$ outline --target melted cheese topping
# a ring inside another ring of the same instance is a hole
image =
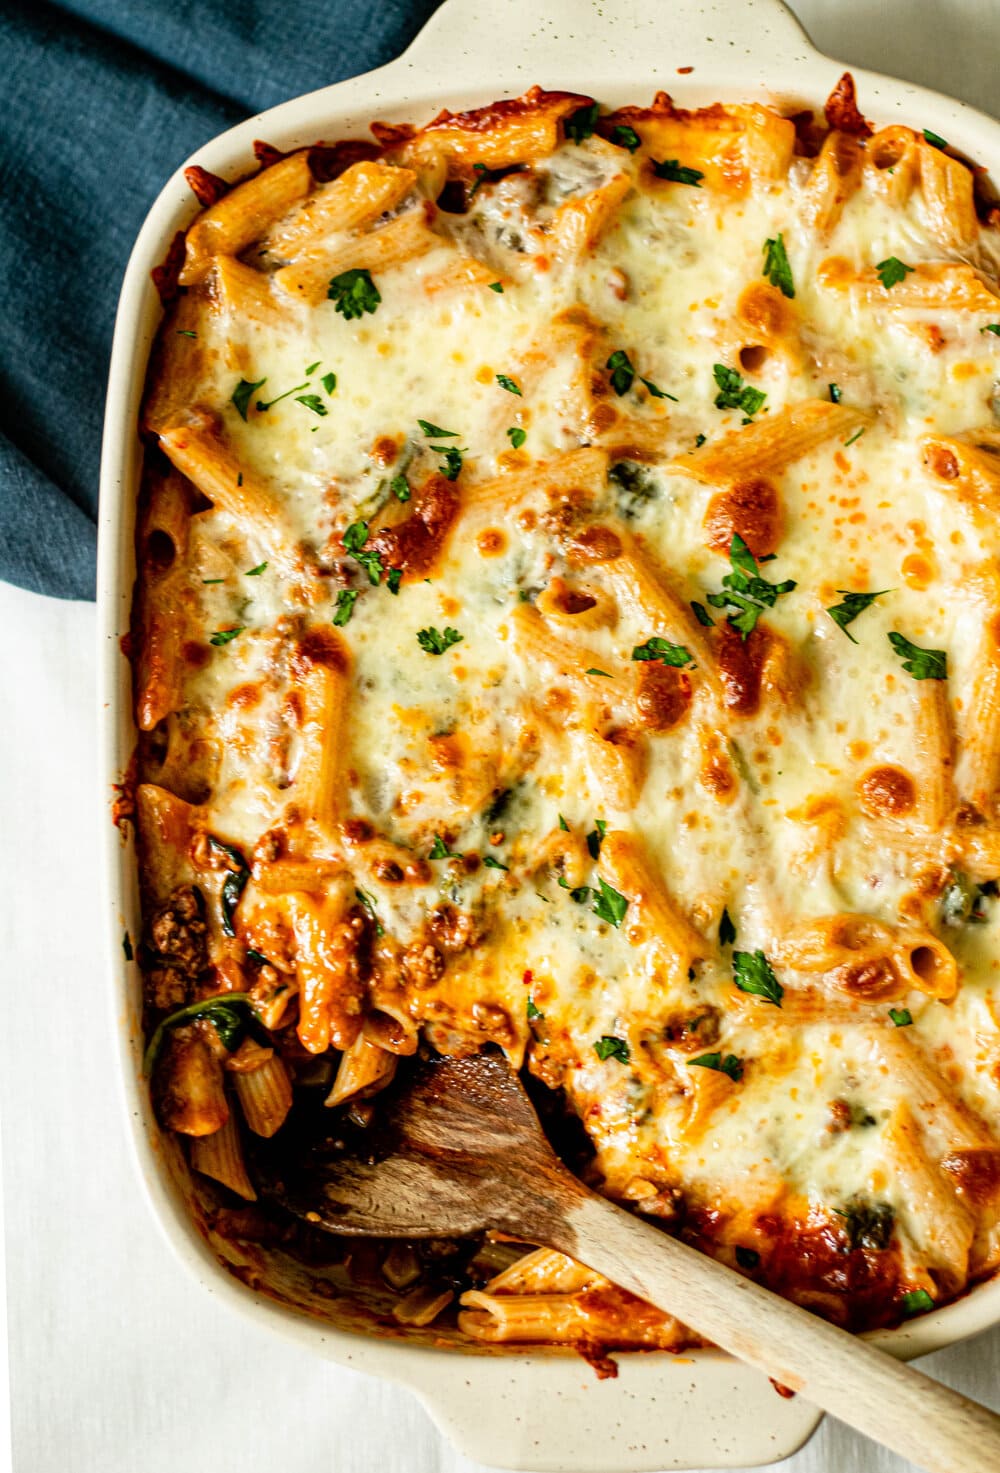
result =
[[[212,832],[249,855],[294,823],[297,766],[304,757],[291,652],[304,627],[330,628],[343,588],[358,594],[338,634],[349,657],[349,696],[339,761],[350,822],[427,862],[422,884],[363,865],[364,843],[340,850],[382,932],[364,1006],[401,1006],[445,1052],[493,1039],[564,1094],[591,1137],[604,1191],[637,1201],[672,1192],[705,1242],[769,1245],[782,1224],[824,1226],[835,1239],[859,1202],[893,1214],[903,1285],[954,1293],[925,1203],[895,1165],[890,1126],[907,1100],[935,1168],[961,1144],[948,1111],[913,1084],[912,1055],[988,1128],[999,1108],[997,905],[987,892],[970,921],[954,909],[955,872],[964,868],[955,826],[872,817],[858,783],[874,767],[900,770],[919,793],[933,780],[919,710],[932,683],[907,674],[887,635],[947,654],[946,710],[961,742],[949,815],[961,809],[964,747],[976,725],[973,690],[989,600],[981,581],[997,554],[994,523],[926,468],[921,437],[959,435],[994,423],[999,311],[898,305],[892,290],[838,290],[824,261],[856,279],[892,256],[911,267],[961,257],[942,245],[919,189],[894,205],[867,173],[826,235],[807,223],[812,159],[795,158],[785,177],[742,194],[652,177],[650,159],[594,137],[478,187],[465,213],[431,215],[441,246],[374,276],[378,310],[348,321],[331,301],[282,301],[280,320],[256,321],[203,293],[196,340],[177,335],[169,351],[190,353],[191,405],[210,416],[241,467],[272,490],[322,575],[305,604],[258,531],[204,502],[193,517],[183,596],[187,655],[171,741],[184,729],[187,777],[172,779]],[[675,462],[750,429],[743,408],[718,407],[720,364],[765,396],[755,427],[810,399],[865,411],[862,432],[832,436],[766,474],[781,506],[780,536],[760,576],[795,585],[764,609],[745,644],[716,603],[731,563],[705,529],[731,480],[703,481]],[[953,999],[902,984],[867,996],[831,966],[816,974],[782,958],[796,926],[846,912],[937,936],[958,965]],[[580,531],[600,526],[636,547],[680,600],[707,608],[704,655],[723,670],[717,699],[701,662],[673,680],[677,720],[644,721],[634,682],[657,680],[632,652],[654,636],[680,639],[624,593],[609,564],[580,558]],[[370,539],[410,517],[450,446],[461,450],[457,515],[427,567],[408,571],[395,594],[344,551],[345,529],[363,521]],[[631,893],[619,925],[598,903],[602,826],[639,840],[653,874],[704,945],[678,976]],[[630,187],[593,248],[561,258],[547,235],[557,211],[623,173]],[[762,347],[739,304],[762,277],[765,242],[782,241],[795,298],[770,290],[787,317],[779,338]],[[621,432],[606,478],[549,494],[545,463]],[[519,611],[542,609],[548,627],[605,675],[584,679],[517,637]],[[762,952],[784,990],[780,1005],[734,986],[735,954]],[[468,512],[479,484],[544,465],[520,502]],[[459,247],[501,282],[429,291]],[[971,1272],[993,1264],[995,1198],[979,1214]],[[826,612],[848,593],[884,591],[844,631]],[[994,291],[992,234],[983,230],[971,259]],[[637,376],[619,396],[606,363],[624,349]],[[440,654],[422,647],[419,631],[452,629],[462,637]],[[399,960],[430,944],[440,962],[426,973]],[[631,766],[632,785],[607,781],[609,750]],[[253,885],[236,931],[253,942]],[[255,385],[244,419],[233,402],[240,379]],[[402,474],[413,494],[407,506],[391,488]],[[549,619],[557,598],[581,614]],[[245,259],[273,270],[265,245]],[[736,941],[719,940],[724,908]],[[961,1203],[961,1180],[939,1176]]]

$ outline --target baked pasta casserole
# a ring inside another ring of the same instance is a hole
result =
[[[609,112],[587,96],[541,91],[417,127],[373,124],[372,138],[284,153],[258,144],[259,172],[233,186],[195,167],[187,175],[203,207],[156,276],[166,305],[143,405],[145,456],[131,648],[139,745],[125,804],[139,831],[144,927],[138,940],[152,1096],[168,1149],[190,1174],[193,1210],[231,1268],[275,1294],[277,1264],[294,1265],[321,1310],[368,1291],[376,1322],[465,1341],[680,1348],[691,1333],[563,1256],[525,1243],[423,1241],[357,1245],[296,1219],[262,1189],[258,1169],[305,1127],[363,1150],[385,1087],[416,1052],[457,1055],[496,1045],[526,1077],[571,1165],[596,1189],[809,1308],[852,1330],[890,1324],[953,1298],[1000,1263],[1000,816],[1000,398],[1000,237],[973,166],[929,129],[867,124],[846,75],[819,116],[786,117],[756,102],[680,110],[667,95]]]

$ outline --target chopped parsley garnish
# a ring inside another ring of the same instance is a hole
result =
[[[602,877],[598,879],[598,888],[594,893],[595,901],[592,913],[617,928],[621,925],[627,911],[629,903],[626,897],[609,885]]]
[[[233,922],[236,906],[249,878],[249,868],[243,855],[234,847],[210,835],[208,841],[211,848],[226,857],[235,868],[227,870],[220,893],[221,917],[221,928],[224,935],[231,938],[236,934]]]
[[[258,400],[256,405],[257,411],[263,413],[269,411],[273,406],[294,394],[299,390],[307,388],[309,383],[303,382],[284,392],[271,401],[264,401]]]
[[[504,290],[502,283],[498,281],[489,284],[489,289],[499,294],[503,294]]]
[[[737,988],[745,993],[760,996],[770,1003],[780,1007],[784,991],[763,951],[757,949],[754,953],[739,951],[733,952],[733,979]]]
[[[699,623],[704,627],[714,627],[714,622],[701,602],[693,600],[689,603]]]
[[[746,1269],[754,1269],[759,1265],[760,1259],[760,1254],[756,1250],[740,1246],[736,1246],[735,1255],[737,1263],[742,1267]]]
[[[595,133],[599,117],[599,104],[595,101],[593,104],[581,106],[564,120],[564,131],[567,138],[579,145]]]
[[[209,585],[222,584],[225,580],[222,578],[214,578],[210,579],[205,579],[201,580],[203,585]]]
[[[231,397],[231,401],[242,419],[247,422],[247,413],[252,396],[267,381],[265,377],[255,383],[241,378]]]
[[[904,1008],[899,1009],[895,1008],[889,1008],[889,1016],[894,1026],[899,1027],[910,1026],[913,1022],[912,1014],[908,1009]]]
[[[654,174],[657,178],[680,183],[695,187],[700,187],[700,182],[704,177],[704,172],[696,169],[683,165],[676,159],[659,162],[651,159]]]
[[[658,661],[667,667],[683,668],[693,664],[693,657],[685,646],[673,643],[659,636],[653,636],[644,643],[633,648],[631,660],[641,662]]]
[[[590,667],[584,672],[588,675],[598,676],[609,679],[615,678],[607,672],[602,670],[597,667]]]
[[[718,933],[720,946],[730,945],[734,943],[737,935],[736,928],[729,914],[728,909],[724,907],[720,920]]]
[[[883,287],[889,289],[895,285],[904,281],[906,276],[912,273],[914,269],[893,255],[877,264],[876,271]]]
[[[586,837],[587,848],[592,859],[596,861],[599,856],[600,850],[607,828],[607,820],[597,819],[595,823],[595,827]]]
[[[619,349],[611,354],[605,365],[611,372],[611,386],[620,398],[630,390],[636,377],[654,397],[679,402],[676,397],[662,390],[651,381],[637,374],[634,366],[625,350]]]
[[[795,289],[782,233],[779,232],[776,238],[767,238],[764,247],[764,263],[762,275],[768,279],[771,285],[780,290],[785,297],[791,299],[795,298]]]
[[[329,372],[323,376],[321,381],[325,390],[328,395],[332,396],[337,386],[337,375],[333,372]]]
[[[627,149],[630,153],[634,153],[641,145],[641,139],[635,130],[629,125],[617,124],[612,131],[611,138],[612,142]]]
[[[474,163],[473,168],[477,176],[467,196],[467,203],[471,203],[480,188],[487,178],[490,172],[487,166],[481,163]]]
[[[600,1060],[604,1061],[613,1057],[622,1063],[628,1063],[630,1056],[628,1044],[624,1039],[611,1035],[605,1035],[593,1043],[594,1050]]]
[[[943,150],[948,148],[949,146],[946,140],[936,133],[926,127],[922,130],[924,139],[930,144],[935,147]]]
[[[358,596],[358,590],[340,589],[337,595],[337,609],[332,621],[335,626],[344,627],[350,620],[354,611],[354,606]]]
[[[865,431],[866,426],[861,426],[847,441],[843,442],[845,448],[847,448],[861,438]]]
[[[444,475],[446,479],[452,482],[456,480],[461,471],[463,460],[463,450],[453,447],[437,447],[445,457],[438,467],[439,472]]]
[[[197,334],[195,331],[187,329],[176,330],[177,335],[182,335],[191,338],[197,338]]]
[[[125,930],[122,939],[122,948],[126,961],[132,961],[134,956],[133,948],[128,930]]]
[[[222,646],[227,644],[244,631],[246,626],[236,626],[227,629],[214,632],[210,637],[210,644],[217,647]]]
[[[356,898],[374,924],[376,936],[381,937],[385,934],[384,927],[378,917],[374,900],[364,889],[357,888],[355,892]]]
[[[509,438],[514,449],[520,449],[524,444],[526,440],[526,432],[523,428],[517,427],[509,427],[506,432],[508,438]]]
[[[513,378],[504,374],[496,374],[496,380],[500,387],[518,396],[522,396],[522,391]]]
[[[904,1317],[910,1317],[923,1313],[934,1308],[934,1302],[930,1294],[924,1288],[904,1293],[901,1299],[900,1306]]]
[[[825,610],[831,618],[853,643],[858,644],[857,640],[849,631],[848,626],[878,598],[892,591],[884,590],[868,593],[859,593],[836,589],[837,593],[843,596],[843,602]]]
[[[886,1203],[870,1203],[861,1198],[855,1198],[848,1202],[843,1209],[834,1209],[835,1214],[843,1219],[845,1231],[850,1249],[867,1249],[881,1251],[888,1247],[892,1237],[895,1221],[894,1210]]]
[[[252,577],[260,576],[268,568],[268,563],[265,559],[265,561],[246,572],[243,576]]]
[[[331,278],[328,286],[327,297],[334,302],[336,310],[347,320],[358,319],[367,313],[373,314],[382,300],[368,269],[350,269]]]
[[[320,417],[326,417],[329,411],[326,406],[317,394],[298,395],[295,401],[301,404],[313,413]]]
[[[417,422],[425,437],[432,439],[453,438],[458,438],[458,432],[450,431],[437,426],[427,421],[418,418]]]
[[[1000,336],[1000,323],[995,323],[993,324],[988,324],[980,329],[981,333],[986,332]]]
[[[491,855],[485,855],[482,862],[486,868],[509,872],[509,867]]]
[[[700,448],[705,443],[707,438],[703,433],[699,433],[696,437],[695,442],[695,449]]]
[[[462,858],[462,855],[455,851],[451,850],[440,834],[435,834],[434,843],[428,857],[432,860]]]
[[[741,409],[749,419],[762,408],[767,396],[765,392],[745,384],[739,372],[722,364],[713,364],[713,375],[719,390],[714,401],[716,407],[720,409]]]
[[[926,679],[943,680],[947,678],[947,655],[945,651],[924,649],[914,644],[896,631],[890,631],[887,637],[894,651],[902,660],[904,670],[915,679]]]
[[[307,378],[311,376],[320,365],[322,360],[316,360],[305,369]]]
[[[570,832],[570,827],[561,813],[558,816],[560,830],[567,832]]]
[[[387,577],[387,585],[391,594],[398,595],[399,590],[402,578],[402,570],[398,568],[393,568],[388,570]]]
[[[831,402],[839,404],[842,400],[842,392],[838,384],[831,382],[828,386],[829,395]]]
[[[703,1067],[725,1074],[735,1082],[741,1079],[744,1067],[743,1063],[737,1056],[730,1054],[723,1058],[720,1052],[708,1052],[696,1058],[687,1060],[689,1066]]]
[[[416,638],[421,648],[430,654],[441,655],[449,648],[463,640],[463,636],[454,628],[446,627],[442,634],[434,626],[418,631]]]
[[[526,1017],[530,1021],[544,1017],[529,995],[526,1005]]]
[[[390,482],[390,490],[397,498],[402,503],[409,501],[411,497],[411,490],[406,475],[401,473],[392,478]]]
[[[360,520],[349,525],[343,534],[342,545],[347,553],[366,570],[371,584],[376,587],[380,580],[383,569],[381,558],[377,550],[363,551],[368,539],[369,530],[367,521]]]
[[[756,561],[740,534],[734,534],[730,550],[731,572],[722,578],[724,593],[708,595],[708,602],[714,607],[720,609],[730,608],[736,611],[728,613],[728,623],[739,631],[745,640],[756,626],[758,620],[765,607],[773,607],[778,597],[794,590],[797,585],[794,580],[787,580],[775,585],[760,577]]]

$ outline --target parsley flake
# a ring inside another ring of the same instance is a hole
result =
[[[421,648],[428,653],[436,655],[441,655],[452,646],[463,640],[463,636],[454,628],[446,627],[442,634],[434,626],[418,631],[416,638]]]
[[[762,408],[767,396],[765,392],[744,383],[741,374],[736,370],[718,363],[713,365],[713,375],[719,390],[714,401],[716,407],[720,409],[741,409],[749,419]]]
[[[317,394],[309,394],[297,396],[296,401],[301,404],[319,417],[325,417],[329,412],[326,406]]]
[[[654,174],[657,178],[700,188],[700,182],[704,177],[703,171],[681,165],[678,159],[659,161],[651,160]]]
[[[461,854],[451,849],[443,838],[439,834],[435,834],[434,843],[428,857],[432,860],[462,858]]]
[[[587,848],[592,859],[596,861],[599,856],[600,850],[607,828],[607,820],[597,819],[595,823],[595,828],[586,837]]]
[[[626,897],[609,885],[603,878],[599,878],[597,891],[595,891],[595,901],[592,913],[615,927],[619,928],[628,908],[629,903]]]
[[[367,551],[363,550],[368,540],[369,533],[368,522],[361,520],[348,525],[341,542],[345,550],[367,573],[371,584],[376,587],[380,582],[383,566],[379,552],[373,549]]]
[[[570,832],[570,827],[561,813],[558,816],[560,830],[566,832]]]
[[[377,937],[382,937],[385,933],[384,927],[378,917],[374,899],[362,889],[357,888],[354,895],[373,923]]]
[[[449,481],[455,481],[460,473],[462,468],[464,451],[456,447],[434,447],[443,454],[444,460],[438,465],[438,470]]]
[[[699,623],[704,627],[714,627],[714,622],[701,602],[693,600],[689,603]]]
[[[795,289],[782,233],[779,232],[776,238],[767,238],[763,249],[764,261],[762,275],[768,279],[771,285],[780,290],[785,297],[791,299],[795,298]]]
[[[337,595],[337,609],[332,621],[333,625],[339,627],[345,626],[350,620],[354,611],[354,606],[358,596],[358,590],[340,589]]]
[[[125,930],[122,939],[122,948],[126,961],[132,961],[134,957],[133,947],[128,930]]]
[[[435,425],[433,423],[418,418],[417,422],[424,435],[429,439],[458,438],[458,432],[453,432]]]
[[[730,1054],[723,1058],[720,1052],[710,1052],[695,1058],[687,1060],[688,1065],[702,1067],[726,1074],[731,1079],[735,1082],[741,1079],[744,1067],[743,1063],[735,1054]]]
[[[653,636],[644,643],[633,648],[631,657],[633,661],[658,661],[668,667],[683,668],[694,663],[690,652],[685,646],[673,643],[659,636]]]
[[[397,498],[402,503],[408,502],[411,497],[411,490],[406,475],[401,473],[393,477],[390,483],[390,490]]]
[[[995,323],[993,324],[988,324],[980,329],[981,333],[989,333],[1000,336],[1000,323]]]
[[[888,594],[892,590],[884,590],[868,593],[859,593],[836,589],[837,593],[842,595],[843,602],[824,610],[852,642],[858,644],[857,640],[849,631],[847,627],[877,599]]]
[[[906,264],[893,255],[877,264],[876,268],[881,284],[885,289],[889,289],[905,280],[905,277],[913,272],[914,268]]]
[[[312,375],[319,366],[322,360],[317,360],[305,369],[306,374],[308,379]]]
[[[847,441],[843,442],[845,448],[847,448],[857,441],[864,434],[866,426],[862,426]]]
[[[615,678],[607,672],[602,670],[597,667],[590,667],[584,672],[588,675],[598,676],[609,679]]]
[[[514,379],[507,375],[503,374],[496,374],[496,380],[500,387],[517,396],[522,396],[522,391]]]
[[[373,314],[382,300],[368,270],[354,268],[338,274],[329,281],[327,297],[334,302],[336,310],[347,320],[359,319],[367,313]]]
[[[210,645],[220,647],[226,645],[244,631],[246,626],[237,626],[231,628],[214,632],[210,637]]]
[[[489,284],[489,289],[499,294],[503,294],[504,290],[502,283],[498,281]]]
[[[904,670],[915,679],[926,679],[943,680],[947,678],[947,655],[945,651],[922,648],[914,644],[896,631],[890,631],[887,637],[893,649],[902,661]]]
[[[831,382],[828,386],[829,397],[831,402],[839,404],[842,400],[842,392],[838,384]]]
[[[176,330],[177,334],[196,339],[198,335],[195,331],[187,329],[182,329],[180,330]]]
[[[676,397],[664,391],[647,378],[637,374],[627,352],[621,348],[612,353],[604,366],[611,371],[611,386],[620,398],[630,390],[636,377],[654,397],[679,402]]]
[[[928,1311],[934,1308],[934,1302],[930,1294],[924,1288],[904,1293],[901,1299],[900,1305],[903,1315],[908,1318]]]
[[[524,444],[526,440],[526,432],[523,428],[517,427],[509,427],[506,432],[508,438],[509,438],[514,449],[520,449]]]
[[[627,1041],[612,1035],[604,1035],[593,1043],[594,1050],[600,1060],[605,1061],[610,1058],[614,1058],[623,1064],[629,1062],[630,1055]]]
[[[254,393],[267,382],[266,376],[259,381],[253,382],[241,378],[231,397],[231,401],[242,419],[246,422],[250,401]]]
[[[638,134],[631,126],[619,124],[612,129],[611,141],[619,146],[626,148],[630,153],[634,153],[641,145],[641,140]]]
[[[526,1005],[526,1016],[529,1021],[541,1018],[544,1016],[535,1004],[529,995]]]
[[[391,594],[398,595],[399,590],[402,578],[402,570],[398,568],[393,568],[388,570],[387,577],[387,585]]]
[[[948,142],[939,135],[926,127],[922,130],[924,139],[931,145],[939,149],[944,150],[949,147]]]
[[[565,136],[578,145],[593,135],[596,129],[599,117],[599,104],[595,102],[577,109],[564,120],[564,128]]]
[[[337,386],[337,375],[333,372],[329,372],[322,376],[321,382],[328,396],[332,396]]]
[[[728,909],[724,907],[720,920],[718,933],[720,946],[730,945],[734,943],[737,935],[736,928],[729,914]]]
[[[482,862],[486,868],[509,872],[509,867],[491,855],[485,855]]]
[[[262,563],[247,571],[244,576],[251,577],[259,576],[268,568],[268,561],[261,562]]]
[[[736,986],[741,992],[759,996],[780,1008],[784,991],[763,951],[758,950],[752,953],[741,951],[733,951],[733,979]]]
[[[913,1022],[912,1013],[906,1008],[897,1009],[895,1008],[889,1008],[889,1016],[894,1026],[899,1027],[910,1026]]]
[[[724,592],[708,595],[708,601],[714,608],[735,610],[728,614],[728,623],[739,631],[745,640],[756,626],[758,620],[765,607],[773,607],[778,597],[794,590],[797,585],[794,580],[785,580],[778,584],[772,584],[759,575],[757,564],[745,541],[738,534],[734,534],[730,550],[731,572],[722,578]]]

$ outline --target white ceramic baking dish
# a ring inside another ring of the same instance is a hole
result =
[[[621,1355],[618,1379],[599,1381],[582,1359],[562,1353],[482,1355],[338,1329],[256,1293],[225,1272],[190,1217],[182,1183],[171,1169],[140,1076],[139,977],[123,960],[122,933],[139,934],[135,854],[106,823],[107,933],[125,1100],[139,1171],[157,1220],[180,1257],[219,1298],[335,1361],[399,1381],[415,1389],[437,1422],[468,1456],[499,1467],[590,1473],[757,1465],[792,1454],[814,1430],[820,1414],[799,1399],[782,1400],[762,1375],[716,1352]],[[448,0],[405,54],[386,67],[275,107],[207,143],[191,161],[228,178],[252,168],[252,140],[260,137],[282,149],[366,133],[370,119],[425,121],[443,106],[470,107],[522,92],[533,83],[595,95],[606,105],[646,101],[660,88],[685,105],[758,98],[789,110],[823,103],[844,67],[815,51],[780,0],[675,0],[668,6],[625,0]],[[149,274],[196,208],[180,169],[157,197],[133,250],[122,289],[111,364],[101,483],[99,566],[102,782],[120,782],[134,747],[129,668],[119,646],[128,625],[134,571],[133,519],[141,456],[136,423],[147,358],[161,310]],[[963,105],[910,85],[854,68],[863,111],[879,125],[900,121],[931,127],[979,162],[1000,161],[1000,125]],[[1000,1278],[949,1306],[875,1339],[884,1347],[907,1359],[959,1340],[1000,1321]]]

